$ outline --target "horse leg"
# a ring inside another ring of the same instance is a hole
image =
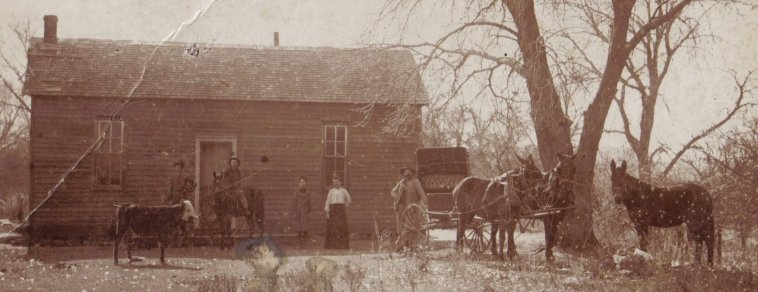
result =
[[[545,229],[545,259],[547,262],[551,262],[555,261],[555,257],[553,257],[553,241],[555,234],[555,219],[551,215],[542,219],[542,224]]]
[[[505,255],[504,251],[506,236],[506,226],[501,226],[498,231],[499,241],[499,254],[500,260],[504,261],[505,259]]]
[[[133,244],[132,235],[130,234],[125,238],[126,242],[125,242],[127,253],[127,258],[128,258],[130,263],[133,262],[132,254],[131,252],[131,248]]]
[[[456,240],[455,245],[456,251],[462,251],[463,247],[463,242],[464,238],[465,228],[467,224],[466,216],[464,215],[459,215],[458,218],[458,222],[456,236]]]
[[[499,255],[497,251],[497,240],[496,236],[498,231],[498,224],[497,220],[493,220],[490,224],[491,228],[490,237],[490,246],[492,255],[497,257]]]
[[[635,228],[639,238],[639,246],[641,250],[647,252],[647,241],[648,227],[646,224],[642,223],[635,223]]]
[[[511,218],[506,225],[507,230],[508,234],[508,242],[507,253],[509,260],[511,260],[517,255],[515,243],[514,234],[516,227],[516,223],[517,225],[516,219]]]
[[[256,211],[255,214],[255,222],[259,229],[259,235],[261,238],[264,234],[264,212],[261,207],[261,209]]]
[[[125,240],[125,239],[127,235],[128,229],[124,228],[121,228],[121,230],[117,230],[116,236],[114,240],[113,251],[113,256],[114,264],[118,264],[118,250],[120,242]],[[126,245],[129,242],[125,242]]]
[[[228,232],[229,233],[228,229],[230,228],[229,223],[228,221],[227,223],[227,218],[219,218],[218,222],[219,222],[220,237],[219,242],[219,249],[224,250],[226,246],[227,236]]]
[[[255,229],[254,217],[252,214],[248,214],[243,218],[245,218],[245,222],[247,226],[248,230],[249,237],[253,237],[253,236]]]
[[[695,245],[694,258],[695,264],[699,266],[701,263],[701,258],[703,241],[702,238],[699,238],[695,240]]]
[[[166,264],[165,259],[165,248],[167,244],[167,242],[165,242],[163,238],[159,238],[158,241],[158,245],[160,249],[160,261],[162,265],[164,265]]]
[[[234,240],[233,237],[234,229],[233,231],[232,225],[231,218],[229,218],[226,225],[227,227],[227,240],[226,247],[230,249],[233,245]]]
[[[714,248],[714,244],[716,239],[715,230],[715,225],[713,221],[713,217],[711,216],[708,221],[706,229],[707,234],[705,238],[705,242],[707,246],[707,256],[708,264],[712,266],[713,264]]]

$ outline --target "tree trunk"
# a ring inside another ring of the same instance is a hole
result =
[[[614,16],[610,46],[605,69],[596,95],[584,114],[584,122],[575,161],[577,169],[576,176],[577,183],[574,187],[576,209],[572,212],[573,216],[567,217],[562,224],[563,228],[559,232],[561,236],[561,246],[581,249],[592,248],[598,244],[591,227],[593,222],[592,213],[595,195],[593,185],[594,174],[599,144],[604,128],[605,121],[626,61],[631,51],[627,41],[627,35],[630,19],[635,0],[620,0],[613,2]]]
[[[570,138],[570,128],[571,122],[565,115],[561,107],[560,98],[556,90],[548,64],[544,41],[541,36],[538,22],[536,18],[533,1],[513,0],[511,1],[504,1],[514,20],[516,26],[518,30],[518,44],[523,57],[523,70],[530,98],[531,117],[534,124],[541,162],[544,169],[553,168],[557,163],[556,152],[571,153],[573,149]]]
[[[557,162],[556,152],[571,152],[572,148],[570,138],[570,121],[561,109],[559,96],[555,88],[547,60],[546,52],[535,13],[533,1],[520,0],[504,1],[513,18],[518,31],[518,42],[523,58],[523,70],[531,100],[531,116],[534,123],[541,161],[545,169],[553,167]],[[583,147],[584,151],[578,154],[579,162],[576,177],[580,184],[574,190],[576,209],[569,213],[559,231],[560,246],[581,249],[588,247],[594,247],[597,242],[592,231],[592,217],[593,203],[592,182],[594,174],[594,161],[608,106],[604,114],[596,113],[590,116],[589,124],[585,115],[585,128],[600,128],[595,147]],[[612,100],[616,82],[608,82],[609,76],[604,76],[604,85],[610,88],[611,93],[604,100]],[[596,100],[587,112],[602,112],[602,106],[595,105]],[[620,69],[615,80],[620,76]],[[591,129],[588,133],[595,133]]]
[[[574,192],[576,208],[568,214],[559,231],[559,245],[579,249],[591,249],[597,246],[598,242],[592,230],[594,197],[593,178],[599,145],[607,115],[612,101],[616,94],[618,83],[627,60],[640,35],[636,34],[632,41],[627,41],[630,19],[636,0],[613,0],[613,23],[606,65],[596,95],[584,114],[584,121],[575,160],[576,170]],[[531,100],[531,116],[534,123],[540,155],[544,168],[550,168],[556,164],[555,152],[566,152],[571,150],[570,122],[561,109],[560,102],[549,67],[543,40],[540,33],[533,2],[528,0],[505,0],[504,2],[513,18],[518,31],[518,44],[523,57],[523,70]],[[679,10],[690,2],[683,2],[677,5]]]

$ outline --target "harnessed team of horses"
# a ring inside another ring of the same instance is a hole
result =
[[[556,167],[545,173],[541,172],[530,155],[527,159],[518,158],[523,166],[492,179],[486,179],[468,176],[456,185],[452,192],[455,203],[454,210],[449,213],[457,218],[456,248],[460,250],[464,244],[464,233],[476,216],[490,223],[491,243],[488,244],[492,253],[502,259],[513,258],[516,254],[514,235],[518,219],[528,217],[542,220],[545,227],[546,255],[548,260],[553,260],[552,248],[555,244],[557,227],[564,215],[563,211],[573,208],[572,183],[575,170],[573,163],[573,155],[559,155],[560,161]],[[506,239],[508,243],[507,253],[503,251]]]

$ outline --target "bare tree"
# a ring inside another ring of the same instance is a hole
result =
[[[724,117],[717,122],[693,137],[679,151],[675,153],[673,158],[665,168],[662,173],[662,176],[666,176],[672,169],[676,163],[684,154],[687,151],[695,146],[697,142],[706,137],[717,130],[729,121],[743,109],[746,108],[755,106],[756,103],[746,101],[754,99],[752,95],[754,89],[755,89],[751,83],[752,71],[751,71],[741,80],[735,75],[733,75],[734,81],[738,92],[737,97],[732,108],[727,113]]]
[[[621,89],[614,99],[623,122],[623,130],[607,130],[607,132],[623,134],[637,159],[639,175],[643,180],[649,180],[652,172],[652,167],[655,156],[666,149],[661,146],[651,152],[650,146],[655,118],[656,105],[659,99],[664,98],[661,94],[664,82],[672,66],[672,62],[677,53],[686,48],[694,49],[704,36],[700,32],[702,20],[716,3],[711,3],[706,7],[702,7],[701,12],[693,16],[681,14],[653,29],[646,35],[641,38],[639,44],[626,61],[621,80]],[[588,27],[587,31],[590,38],[578,39],[573,35],[565,32],[561,35],[570,42],[580,57],[564,64],[577,71],[597,79],[601,78],[603,72],[599,69],[598,60],[593,59],[586,51],[589,42],[609,43],[610,37],[607,32],[614,18],[602,9],[603,4],[593,1],[571,1],[564,4],[579,10],[578,19]],[[657,16],[655,10],[660,10],[664,15],[675,7],[676,2],[660,0],[644,0],[639,4],[643,7],[633,12],[630,23],[630,33],[641,30]],[[636,95],[641,113],[639,120],[639,134],[633,133],[631,124],[634,117],[629,117],[626,107],[629,95]]]
[[[501,174],[517,165],[515,154],[523,152],[526,145],[522,143],[527,137],[527,126],[517,113],[500,111],[496,109],[489,113],[484,113],[467,105],[458,105],[434,110],[434,113],[425,115],[425,134],[424,145],[428,147],[453,146],[464,146],[468,148],[472,167],[472,174],[480,176],[492,176]]]
[[[755,194],[758,189],[758,116],[753,116],[744,122],[742,129],[729,131],[721,135],[717,149],[697,148],[705,157],[701,172],[710,174],[708,182],[714,193],[716,204],[716,210],[720,223],[735,231],[741,243],[743,252],[747,250],[747,242],[755,230],[754,224],[758,218],[754,208],[758,207],[758,198]]]
[[[28,174],[29,166],[29,136],[28,132],[31,112],[29,97],[22,94],[22,86],[26,70],[25,57],[16,55],[20,52],[26,53],[32,33],[28,22],[5,30],[0,30],[0,56],[0,163],[3,167],[0,171],[0,183],[3,187],[0,191],[0,198],[7,202],[14,201],[18,204],[29,191],[29,178]],[[17,208],[21,206],[13,206]]]
[[[485,76],[484,88],[488,88],[495,98],[508,99],[494,84],[508,80],[511,75],[523,78],[529,97],[530,112],[538,144],[538,148],[543,167],[548,168],[557,163],[556,152],[573,152],[572,139],[572,121],[567,115],[563,103],[566,97],[561,97],[551,67],[554,51],[549,49],[548,38],[553,34],[545,34],[537,17],[534,1],[523,0],[485,1],[467,0],[463,8],[465,16],[451,30],[436,41],[413,44],[397,44],[389,47],[401,47],[411,49],[423,56],[425,65],[437,60],[446,65],[454,72],[455,80],[467,81],[477,76]],[[582,249],[596,247],[598,242],[592,231],[592,213],[594,198],[592,194],[592,185],[600,139],[603,133],[605,121],[627,61],[638,44],[655,29],[677,18],[693,0],[666,1],[671,4],[669,9],[654,8],[646,22],[631,26],[632,18],[637,0],[618,0],[601,7],[611,18],[604,64],[598,68],[600,79],[581,120],[581,132],[576,150],[576,163],[577,169],[575,191],[576,208],[563,224],[561,232],[561,246]],[[396,14],[400,11],[409,11],[405,20],[413,16],[413,11],[421,4],[421,0],[389,0],[387,14]],[[518,49],[511,58],[502,49],[504,43],[512,44],[516,42]],[[465,40],[473,35],[483,35],[483,41],[473,45]],[[460,10],[459,6],[451,4],[451,11]],[[462,87],[455,86],[453,92]],[[471,66],[478,67],[472,71]]]

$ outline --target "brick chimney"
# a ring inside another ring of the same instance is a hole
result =
[[[58,20],[56,15],[45,15],[43,19],[44,19],[44,36],[43,41],[46,43],[57,43],[57,22]]]
[[[274,32],[274,46],[279,46],[279,32]]]

